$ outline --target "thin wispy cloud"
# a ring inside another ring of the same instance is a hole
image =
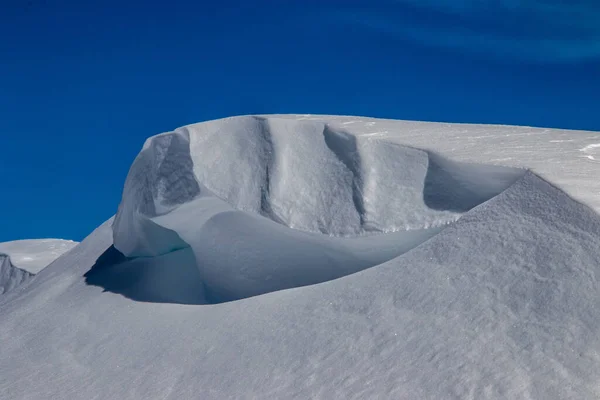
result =
[[[509,62],[563,63],[585,62],[600,59],[600,2],[592,1],[577,2],[551,1],[502,1],[396,0],[376,3],[367,7],[354,3],[341,9],[331,9],[330,19],[342,23],[356,24],[400,40],[482,56]]]

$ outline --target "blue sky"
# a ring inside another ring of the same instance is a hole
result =
[[[572,2],[554,0],[532,1],[503,0],[494,2],[441,0],[301,1],[140,2],[49,0],[4,0],[0,17],[0,134],[3,150],[0,159],[2,227],[0,241],[25,238],[56,237],[79,240],[116,211],[127,170],[146,137],[190,123],[227,116],[254,113],[311,113],[356,115],[419,120],[527,125],[600,131],[600,3],[595,0]]]

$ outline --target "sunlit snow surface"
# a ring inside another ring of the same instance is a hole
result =
[[[0,252],[9,255],[14,265],[31,273],[36,274],[60,256],[77,245],[77,242],[68,240],[54,239],[31,239],[29,240],[20,240],[0,243]]]
[[[600,133],[497,126],[436,124],[310,115],[236,118],[194,125],[149,139],[130,170],[116,219],[107,221],[79,245],[38,274],[24,289],[0,296],[0,399],[266,398],[389,399],[592,399],[600,396],[600,215],[600,165],[594,157]]]
[[[465,212],[498,194],[524,175],[526,170],[506,167],[457,163],[415,148],[355,136],[324,123],[257,117],[241,117],[195,125],[149,139],[133,164],[126,182],[122,201],[113,226],[115,248],[129,258],[151,257],[188,249],[193,253],[191,263],[199,273],[207,302],[229,301],[278,290],[318,283],[350,274],[395,258],[424,242]]]
[[[0,243],[0,294],[6,293],[11,290],[27,282],[37,273],[56,259],[61,255],[74,247],[78,243],[71,241],[56,239],[36,239],[32,240],[20,240]]]

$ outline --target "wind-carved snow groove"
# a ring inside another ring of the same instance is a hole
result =
[[[363,195],[363,182],[361,161],[361,157],[357,147],[357,142],[356,137],[349,134],[332,130],[326,123],[323,130],[324,139],[327,146],[346,167],[353,174],[352,191],[352,199],[355,207],[360,219],[360,226],[366,230],[372,230],[365,226],[365,217],[366,213]],[[380,230],[373,229],[375,232]]]
[[[143,281],[168,280],[164,275],[172,267],[186,270],[175,282],[200,281],[190,289],[202,291],[207,302],[220,302],[239,299],[283,289],[319,283],[363,270],[400,256],[432,237],[469,210],[499,194],[524,175],[525,171],[513,168],[457,163],[426,151],[384,141],[361,138],[318,121],[297,121],[260,117],[239,117],[188,126],[148,139],[132,166],[124,187],[123,198],[113,225],[114,247],[129,258],[149,257],[155,267],[143,269],[137,263],[135,269],[145,275]],[[199,294],[170,296],[180,302],[197,303]],[[162,286],[162,293],[154,298],[168,298]],[[199,273],[195,279],[191,271],[195,268]],[[164,267],[156,266],[162,263],[175,263]]]
[[[277,215],[273,209],[270,201],[271,181],[271,177],[270,172],[273,168],[273,155],[274,153],[271,132],[268,126],[268,121],[265,119],[258,119],[261,125],[260,134],[262,141],[266,158],[265,163],[265,168],[264,181],[261,187],[260,210],[260,214],[280,224],[285,224],[285,222]]]
[[[171,135],[164,137],[170,139],[170,142],[166,148],[166,152],[160,161],[157,171],[157,176],[163,178],[158,181],[157,194],[159,196],[161,205],[161,213],[167,211],[163,209],[164,206],[174,206],[191,200],[200,194],[200,187],[196,179],[193,174],[193,161],[189,149],[189,133],[184,127],[180,134]],[[160,147],[154,146],[156,152]]]
[[[366,212],[364,202],[362,185],[363,185],[361,158],[357,145],[356,137],[341,131],[334,130],[326,124],[323,124],[322,133],[325,145],[352,174],[352,197],[353,203],[360,220],[360,227],[366,231],[380,232],[382,230],[370,228],[365,222],[365,218]],[[280,224],[287,225],[283,218],[278,215],[274,210],[271,200],[271,195],[272,177],[271,172],[274,168],[275,153],[276,151],[273,146],[272,134],[268,119],[264,118],[254,117],[260,122],[261,128],[259,135],[264,152],[267,156],[264,162],[265,166],[265,170],[264,181],[261,185],[261,191],[260,214]],[[324,226],[320,225],[318,230],[324,234],[330,234]],[[281,177],[280,180],[284,180],[289,177]]]

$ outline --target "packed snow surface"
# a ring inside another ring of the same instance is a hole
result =
[[[0,243],[0,252],[8,255],[14,265],[31,273],[36,274],[63,254],[77,245],[77,242],[59,239],[31,239],[27,240],[19,240]]]
[[[6,293],[27,282],[32,277],[42,269],[48,265],[61,255],[75,246],[76,242],[54,239],[37,239],[35,240],[22,240],[0,243],[0,294]]]
[[[34,275],[13,265],[9,256],[5,254],[0,254],[0,295],[6,293],[27,282]]]
[[[253,117],[242,117],[190,126],[149,139],[133,164],[126,182],[122,201],[113,226],[115,248],[128,257],[152,257],[191,247],[205,290],[206,300],[212,302],[233,300],[277,290],[317,283],[347,275],[392,259],[425,241],[466,211],[498,194],[524,175],[525,170],[498,166],[471,165],[453,162],[414,148],[356,137],[322,123]]]
[[[78,245],[42,271],[23,288],[0,296],[0,399],[174,399],[278,398],[365,399],[592,399],[600,397],[600,196],[599,187],[600,165],[593,156],[600,133],[513,127],[424,123],[351,117],[297,116],[235,117],[188,126],[149,139],[131,167],[116,217],[103,224]]]

